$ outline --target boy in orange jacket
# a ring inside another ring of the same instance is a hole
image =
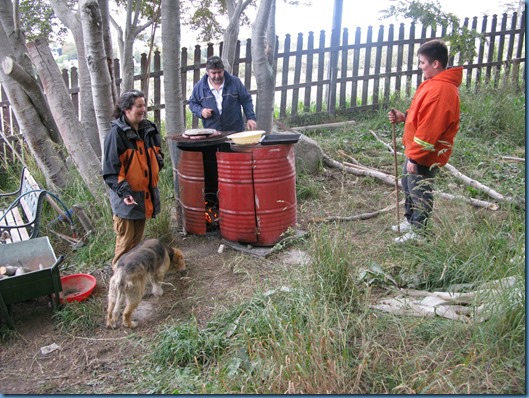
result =
[[[451,154],[455,137],[459,129],[460,119],[460,102],[458,89],[462,81],[462,67],[447,68],[448,58],[448,49],[442,40],[432,40],[423,44],[418,50],[419,66],[423,73],[424,80],[419,86],[406,113],[395,110],[388,112],[388,118],[391,123],[405,122],[404,129],[403,142],[406,158],[403,169],[402,184],[405,196],[405,220],[399,225],[391,226],[395,232],[400,225],[400,232],[407,232],[394,240],[398,243],[422,239],[421,233],[427,225],[433,206],[433,180],[439,169],[447,163]]]

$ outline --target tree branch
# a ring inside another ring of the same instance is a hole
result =
[[[385,208],[372,212],[366,213],[350,216],[331,216],[323,218],[315,218],[308,221],[310,223],[325,223],[335,221],[348,221],[365,220],[369,219],[374,218],[381,214],[386,213],[396,208],[396,203]],[[401,201],[398,205],[402,205],[405,201]]]
[[[376,178],[389,185],[395,186],[395,177],[374,169],[369,169],[364,166],[359,167],[358,165],[349,164],[347,166],[335,160],[331,159],[328,155],[324,154],[323,159],[324,163],[330,167],[337,168],[356,175],[365,176]],[[497,210],[498,206],[497,204],[480,200],[458,196],[441,192],[435,192],[442,198],[450,200],[460,200],[477,207],[486,208],[490,210]]]

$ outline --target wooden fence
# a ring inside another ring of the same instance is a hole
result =
[[[381,24],[376,31],[370,26],[365,33],[358,27],[354,33],[354,38],[350,38],[348,29],[343,29],[339,46],[333,47],[326,44],[329,40],[324,30],[317,36],[312,31],[306,36],[300,33],[295,41],[288,34],[281,44],[278,39],[275,59],[277,71],[276,82],[276,118],[295,120],[299,115],[317,113],[352,113],[376,108],[388,101],[391,95],[410,95],[421,81],[422,73],[416,63],[416,52],[419,46],[429,39],[443,37],[447,31],[438,32],[413,24],[400,24],[397,29],[392,24],[387,28]],[[499,16],[464,19],[464,26],[477,31],[486,38],[486,42],[476,41],[476,55],[473,60],[464,63],[464,87],[477,89],[482,84],[501,85],[508,79],[518,84],[524,84],[525,52],[525,10],[520,17],[517,13]],[[164,102],[162,92],[163,75],[160,52],[155,50],[149,71],[146,54],[141,55],[141,72],[135,76],[136,86],[144,91],[148,86],[148,104],[154,120],[158,125],[163,116]],[[222,53],[222,42],[216,46],[211,43],[204,47],[197,45],[192,53],[182,47],[181,58],[182,62],[181,69],[182,85],[185,98],[189,98],[193,86],[204,73],[206,60],[209,56]],[[236,58],[232,73],[239,76],[254,97],[254,104],[258,100],[255,80],[252,72],[251,41],[238,42]],[[73,103],[78,107],[78,77],[76,68],[63,71],[63,78],[71,93]],[[16,127],[5,96],[2,90],[2,131],[9,132]],[[334,56],[338,57],[336,74],[331,74],[328,61]],[[115,60],[116,83],[120,85],[119,61]],[[458,64],[460,56],[456,55],[452,61],[454,65]],[[192,127],[198,127],[198,120],[193,118]],[[336,99],[329,107],[329,98]]]

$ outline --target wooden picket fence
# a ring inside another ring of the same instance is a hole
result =
[[[370,26],[366,31],[356,28],[352,39],[348,29],[343,29],[339,46],[328,45],[330,37],[323,30],[317,35],[310,31],[307,35],[299,33],[295,41],[289,34],[282,42],[277,42],[275,58],[276,74],[276,119],[295,121],[298,116],[307,114],[348,113],[353,115],[358,112],[377,108],[388,101],[391,95],[408,95],[421,83],[422,73],[417,66],[416,51],[421,44],[430,39],[443,37],[446,33],[424,28],[412,23],[407,26],[403,24],[387,28],[381,24],[377,30]],[[507,15],[466,19],[463,25],[480,33],[487,39],[475,42],[477,55],[473,59],[462,64],[464,68],[464,87],[477,89],[484,84],[502,85],[509,81],[521,86],[525,84],[524,76],[525,60],[525,10],[520,17],[517,13]],[[153,121],[158,124],[163,117],[164,106],[163,91],[163,75],[160,51],[155,51],[149,68],[146,54],[141,54],[141,72],[135,76],[137,88],[147,91],[149,110],[153,112]],[[190,96],[192,88],[205,72],[205,62],[210,55],[222,55],[222,43],[215,45],[210,43],[205,46],[196,45],[192,52],[182,47],[181,58],[181,74],[183,91],[186,98]],[[252,70],[251,39],[238,43],[235,63],[231,73],[238,75],[254,97],[254,103],[258,102],[256,85]],[[1,95],[2,116],[0,126],[3,134],[8,136],[18,130],[3,89]],[[64,80],[70,91],[73,103],[78,110],[79,94],[77,68],[62,71]],[[116,58],[114,68],[118,90],[121,81],[119,62]],[[332,57],[337,57],[336,71],[331,71],[329,65]],[[459,64],[459,55],[451,60],[454,65]],[[198,120],[193,118],[192,127],[198,127]]]

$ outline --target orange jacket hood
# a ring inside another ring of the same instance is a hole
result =
[[[421,83],[416,92],[407,113],[404,130],[403,141],[406,157],[423,166],[444,166],[448,161],[452,152],[455,137],[459,129],[460,121],[460,101],[458,89],[462,82],[463,67],[455,67],[446,70]]]

